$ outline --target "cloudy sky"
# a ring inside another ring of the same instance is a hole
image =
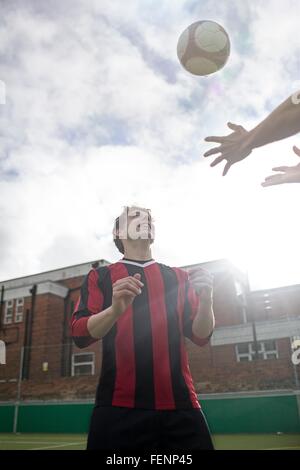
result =
[[[276,165],[298,163],[291,146],[300,144],[300,135],[255,151],[251,157],[233,167],[224,179],[220,165],[212,169],[202,155],[211,145],[203,141],[206,135],[227,135],[226,123],[231,120],[251,129],[282,101],[300,88],[300,52],[299,29],[300,5],[299,0],[223,0],[85,0],[9,1],[1,0],[0,39],[1,68],[0,77],[6,89],[6,104],[1,104],[0,177],[0,281],[102,258],[113,262],[120,258],[112,242],[112,223],[124,205],[136,204],[151,208],[156,221],[156,242],[152,253],[158,261],[178,266],[221,258],[229,258],[242,268],[248,270],[252,287],[259,288],[299,283],[300,263],[299,236],[299,186],[292,185],[263,188],[259,185]],[[230,59],[224,69],[209,77],[195,77],[184,70],[178,62],[176,51],[178,37],[188,25],[200,19],[214,20],[222,24],[230,35],[232,48]]]

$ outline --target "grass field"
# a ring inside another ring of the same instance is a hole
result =
[[[0,450],[80,450],[85,449],[86,441],[86,435],[82,434],[15,434],[0,434]],[[285,450],[300,450],[300,434],[236,434],[232,435],[213,435],[214,445],[217,450]]]

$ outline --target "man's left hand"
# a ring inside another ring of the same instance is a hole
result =
[[[213,277],[208,271],[201,268],[192,268],[188,271],[189,279],[197,294],[200,295],[202,300],[207,300],[212,301],[213,283]]]

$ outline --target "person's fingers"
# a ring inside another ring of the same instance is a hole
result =
[[[141,275],[137,273],[134,276],[129,278],[131,282],[132,282],[139,287],[143,287],[144,285],[141,281],[141,279],[140,281]],[[139,278],[137,277],[138,275],[139,277]]]
[[[205,283],[198,283],[193,287],[196,289],[200,290],[204,288],[212,289],[211,288],[211,286]]]
[[[217,147],[215,147],[209,150],[204,153],[204,157],[207,157],[211,155],[216,154],[221,152],[221,146]]]
[[[140,295],[139,294],[138,292],[137,294],[128,289],[122,289],[122,290],[115,292],[114,293],[114,297],[118,299],[125,297],[123,296],[135,297],[136,295]]]
[[[189,268],[188,271],[189,274],[199,273],[203,273],[209,275],[210,275],[209,271],[208,271],[205,269],[199,267],[195,267],[193,268]]]
[[[228,122],[227,125],[231,130],[237,131],[246,130],[243,127],[243,126],[235,124],[231,122]]]
[[[210,164],[210,167],[213,167],[220,163],[222,160],[223,162],[224,157],[222,156],[218,157]]]
[[[132,278],[127,278],[127,279],[117,285],[118,286],[130,285],[135,288],[140,289],[143,287],[143,284],[139,281]]]
[[[198,276],[196,273],[189,275],[189,280],[192,282],[202,282],[209,283],[209,284],[213,283],[213,276],[205,274],[198,274]]]
[[[141,274],[137,273],[135,273],[133,277],[138,280],[140,281],[141,278]]]
[[[138,295],[141,293],[141,289],[132,287],[133,286],[128,285],[124,285],[124,286],[114,288],[113,290],[113,294],[114,296],[125,290],[129,292],[131,293],[129,294],[136,296],[134,295]]]
[[[213,283],[210,281],[204,281],[200,280],[196,282],[194,282],[191,284],[195,287],[203,288],[201,287],[208,287],[212,288],[213,287]]]
[[[210,275],[204,274],[198,274],[194,273],[194,274],[189,275],[189,279],[191,280],[195,280],[212,281],[213,279],[214,278]]]
[[[133,285],[136,285],[142,287],[145,285],[136,277],[134,276],[139,276],[141,275],[137,273],[133,276],[127,277],[126,278],[122,278],[118,280],[114,283],[114,285],[118,285],[123,283],[129,280],[135,284]]]
[[[203,282],[197,282],[199,283],[195,284],[195,288],[196,287],[201,289],[205,287],[206,288],[207,288],[211,289],[212,287],[213,286],[209,283]]]
[[[201,280],[210,282],[213,281],[213,277],[210,275],[203,275],[201,274],[197,275],[196,274],[189,276],[189,279],[192,280]]]
[[[272,172],[273,171],[285,172],[289,170],[291,168],[288,166],[279,166],[281,167],[276,167],[272,168]]]
[[[275,178],[279,176],[278,174],[276,175],[272,175],[265,177],[265,181],[273,180]]]
[[[293,149],[294,153],[300,157],[300,150],[297,146],[293,146]]]
[[[212,277],[211,273],[207,270],[199,267],[194,267],[196,268],[190,268],[188,271],[189,276],[201,276]]]
[[[279,175],[272,175],[268,177],[266,177],[264,182],[260,184],[264,187],[265,187],[282,184],[285,183],[284,175],[277,174]]]
[[[114,285],[113,289],[114,293],[119,292],[125,289],[130,291],[134,294],[136,295],[140,293],[141,293],[141,288],[135,285],[129,281],[127,281],[121,284],[115,285]]]
[[[227,162],[224,168],[223,172],[223,176],[225,176],[228,172],[231,166],[231,163],[229,162]]]
[[[268,187],[276,185],[282,184],[282,182],[274,181],[266,181],[262,183],[261,182],[261,186],[266,187]]]
[[[203,139],[207,142],[210,142],[223,143],[224,139],[224,137],[216,136],[210,136]]]

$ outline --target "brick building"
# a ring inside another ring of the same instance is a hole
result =
[[[83,350],[77,349],[70,339],[69,321],[84,277],[96,262],[91,262],[1,282],[0,339],[6,343],[6,365],[0,365],[0,401],[11,400],[19,397],[23,400],[68,400],[93,398],[101,369],[101,341]],[[190,366],[196,388],[199,393],[216,393],[299,388],[300,366],[293,365],[291,358],[291,339],[300,335],[300,285],[250,292],[247,278],[227,260],[219,260],[196,265],[209,270],[214,276],[214,309],[216,320],[216,328],[210,344],[200,349],[186,339],[190,362]],[[99,260],[99,266],[109,264],[106,260]]]

